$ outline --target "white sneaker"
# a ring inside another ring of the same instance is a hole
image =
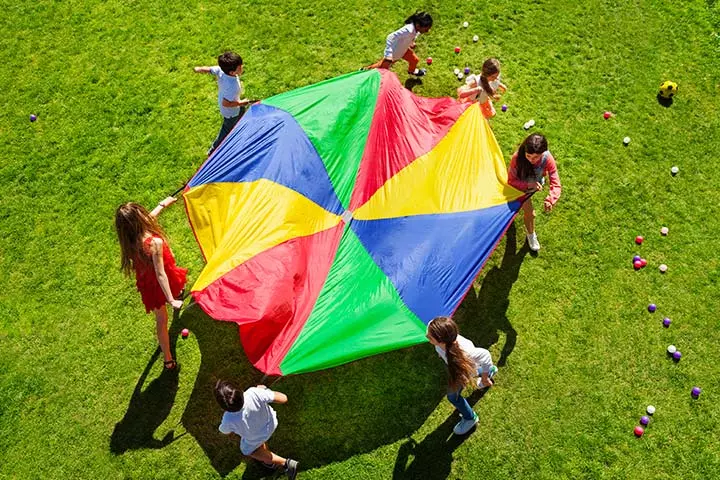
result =
[[[539,241],[538,241],[536,232],[531,233],[533,234],[527,234],[527,240],[530,250],[536,252],[540,250],[540,246]]]
[[[473,419],[467,420],[461,417],[461,420],[457,423],[453,429],[454,434],[459,435],[464,435],[468,433],[479,421],[478,415],[473,412]]]

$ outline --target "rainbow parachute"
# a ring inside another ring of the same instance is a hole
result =
[[[401,85],[394,74],[384,69],[352,73],[270,98],[251,107],[232,132],[190,181],[184,193],[189,219],[207,264],[192,289],[193,298],[213,319],[236,322],[249,360],[264,373],[279,375],[305,372],[331,367],[363,357],[424,342],[427,323],[435,316],[452,314],[519,209],[524,194],[510,187],[501,151],[477,104],[462,104],[451,98],[429,99],[415,96]]]

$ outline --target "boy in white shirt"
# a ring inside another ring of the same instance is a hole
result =
[[[240,448],[242,453],[259,461],[265,466],[271,469],[283,469],[288,478],[292,480],[296,478],[299,463],[293,459],[281,457],[270,451],[266,444],[277,427],[278,423],[276,413],[269,404],[274,403],[283,404],[287,402],[287,396],[282,393],[273,391],[262,385],[250,388],[243,392],[235,388],[230,382],[218,380],[215,387],[216,400],[225,412],[218,430],[225,434],[235,433],[241,437]]]
[[[243,60],[238,54],[229,51],[218,56],[218,66],[202,66],[194,67],[195,73],[209,73],[217,77],[218,89],[218,104],[223,120],[219,133],[208,151],[208,156],[216,149],[237,123],[244,113],[245,107],[251,100],[241,99],[243,89],[239,78],[243,70]]]

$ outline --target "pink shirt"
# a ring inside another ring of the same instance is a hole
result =
[[[512,155],[508,175],[508,183],[515,188],[525,192],[534,191],[534,184],[547,174],[550,184],[549,193],[545,200],[550,202],[554,206],[560,197],[562,188],[555,160],[548,150],[544,155],[545,165],[543,170],[537,181],[535,178],[523,179],[518,178],[517,161],[517,151]]]

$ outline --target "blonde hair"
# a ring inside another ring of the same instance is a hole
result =
[[[128,277],[133,272],[136,262],[149,263],[150,257],[143,247],[143,239],[147,234],[158,236],[165,239],[165,234],[155,218],[143,206],[133,202],[129,202],[119,206],[116,212],[115,221],[115,226],[121,249],[121,269]]]

